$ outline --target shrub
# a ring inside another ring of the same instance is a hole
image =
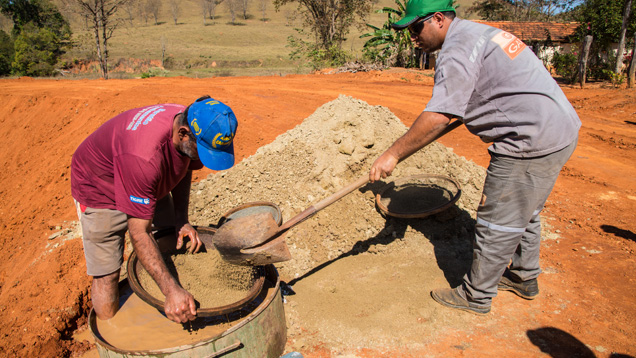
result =
[[[577,81],[578,69],[578,59],[576,55],[569,53],[562,54],[558,52],[555,52],[552,58],[551,64],[554,69],[555,73],[560,76],[569,83],[573,83]]]
[[[9,35],[5,31],[0,30],[0,76],[7,75],[11,74],[11,63],[13,59],[14,55],[14,45],[13,41]]]
[[[309,61],[308,66],[314,70],[318,70],[327,67],[338,67],[346,63],[351,56],[335,44],[333,44],[326,49],[323,49],[319,44],[308,42],[289,35],[287,47],[291,47],[290,58],[293,60],[297,60],[305,58]]]
[[[55,71],[55,66],[61,54],[60,50],[61,46],[59,37],[49,28],[38,28],[33,24],[29,22],[15,39],[14,46],[15,54],[12,66],[15,73],[19,75],[38,76],[47,76],[52,75]]]

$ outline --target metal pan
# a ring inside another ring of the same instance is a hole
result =
[[[445,176],[429,174],[418,175],[401,178],[387,184],[376,194],[376,205],[382,213],[393,217],[404,218],[421,218],[444,211],[452,206],[458,200],[461,195],[461,189],[458,183],[454,180]]]

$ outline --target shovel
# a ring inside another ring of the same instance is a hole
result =
[[[369,178],[367,173],[361,177],[330,196],[311,206],[289,220],[279,227],[271,213],[266,212],[238,218],[224,223],[216,232],[212,238],[215,247],[224,260],[233,264],[247,266],[256,266],[291,260],[291,255],[284,240],[284,234],[291,228],[309,218],[319,211],[345,196],[351,192],[367,183]],[[435,139],[436,140],[462,124],[461,120],[455,120],[446,127]]]
[[[253,266],[262,265],[291,260],[291,256],[284,241],[284,234],[291,228],[309,218],[319,211],[345,196],[351,192],[367,183],[369,179],[368,174],[366,174],[335,193],[306,209],[283,224],[279,227],[271,213],[266,212],[238,218],[228,221],[219,228],[212,238],[215,247],[225,261],[236,265]]]

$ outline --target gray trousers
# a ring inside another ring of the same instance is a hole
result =
[[[478,209],[473,248],[473,260],[471,269],[464,277],[459,293],[479,305],[489,306],[493,297],[497,295],[497,285],[506,268],[524,281],[535,278],[540,274],[539,255],[541,236],[540,214],[562,168],[573,152],[577,143],[576,138],[570,145],[559,151],[545,156],[533,158],[515,158],[492,153],[484,186],[482,200]]]

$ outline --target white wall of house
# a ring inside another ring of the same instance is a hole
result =
[[[579,44],[567,43],[562,43],[555,46],[549,47],[543,47],[539,49],[538,54],[535,50],[538,58],[542,60],[543,64],[548,68],[550,67],[550,64],[555,53],[562,53],[560,54],[569,53],[576,54],[578,57],[578,52]]]

